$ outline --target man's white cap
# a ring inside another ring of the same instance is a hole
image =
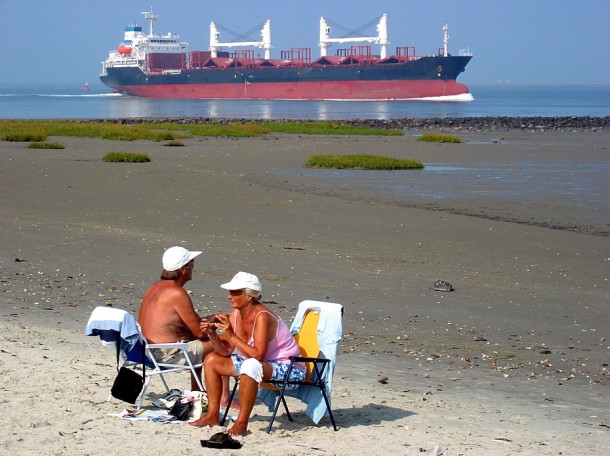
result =
[[[258,277],[252,274],[245,272],[238,272],[232,279],[230,282],[222,284],[221,287],[227,290],[238,290],[246,288],[262,292],[262,286]]]
[[[170,248],[169,248],[164,252],[162,261],[163,265],[163,269],[167,271],[175,271],[181,268],[185,265],[190,261],[202,253],[202,251],[190,251],[180,246],[175,246]]]

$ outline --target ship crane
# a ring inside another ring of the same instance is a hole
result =
[[[327,56],[327,48],[331,46],[334,43],[367,42],[380,45],[380,56],[382,59],[387,57],[387,47],[389,43],[388,39],[387,14],[384,13],[376,27],[378,33],[378,37],[364,37],[342,38],[330,38],[330,34],[331,30],[324,17],[321,17],[320,22],[320,41],[319,45],[321,49],[321,56]]]
[[[210,49],[212,58],[216,58],[218,51],[222,50],[222,47],[236,47],[251,46],[264,49],[265,53],[264,59],[271,59],[271,23],[269,19],[267,19],[261,31],[262,41],[258,42],[253,41],[247,42],[239,42],[223,43],[219,41],[220,35],[215,23],[212,21],[210,25]]]

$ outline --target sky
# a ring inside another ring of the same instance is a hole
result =
[[[155,25],[158,34],[172,32],[190,43],[189,50],[207,50],[209,45],[209,25],[212,20],[235,32],[245,33],[270,18],[272,33],[272,58],[279,58],[280,51],[298,47],[312,47],[312,58],[318,56],[319,21],[321,16],[348,29],[357,29],[384,14],[388,14],[390,55],[397,46],[415,46],[417,55],[433,54],[442,46],[443,24],[448,23],[450,31],[449,52],[455,54],[461,49],[467,49],[475,56],[458,81],[468,84],[610,84],[610,0],[256,0],[225,0],[213,2],[204,0],[0,0],[0,50],[3,62],[0,66],[0,83],[71,83],[98,82],[102,59],[122,41],[125,26],[135,22],[148,27],[141,13],[152,8],[159,18]],[[344,31],[333,27],[332,38],[345,37]],[[221,32],[221,40],[234,41],[235,37]],[[375,34],[374,25],[366,32]],[[258,40],[256,32],[249,36]]]

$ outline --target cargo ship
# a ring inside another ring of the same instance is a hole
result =
[[[188,43],[180,40],[179,36],[171,33],[160,35],[154,32],[154,23],[157,19],[152,10],[142,13],[149,22],[148,33],[137,22],[125,28],[124,39],[102,64],[101,81],[115,91],[133,96],[153,98],[194,99],[323,100],[411,100],[415,99],[465,101],[473,100],[467,86],[457,81],[457,77],[464,71],[473,54],[462,50],[455,56],[448,53],[448,26],[444,25],[444,45],[434,55],[418,56],[413,46],[398,47],[393,55],[388,54],[388,38],[387,15],[382,14],[376,28],[379,35],[368,37],[331,38],[328,22],[323,16],[320,20],[320,57],[312,59],[311,48],[294,48],[282,52],[279,59],[271,57],[271,22],[267,19],[261,31],[261,41],[222,42],[215,22],[210,23],[210,47],[208,51],[187,51]],[[335,55],[328,55],[328,47],[346,42],[349,47],[338,48]],[[264,54],[255,56],[255,51],[247,47],[263,49]],[[372,54],[372,44],[379,46],[379,54]],[[230,53],[223,49],[230,47],[243,48]]]

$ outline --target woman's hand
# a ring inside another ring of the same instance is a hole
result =
[[[218,320],[214,323],[217,330],[216,334],[224,340],[229,341],[234,334],[235,334],[228,314],[219,314],[216,316]]]

